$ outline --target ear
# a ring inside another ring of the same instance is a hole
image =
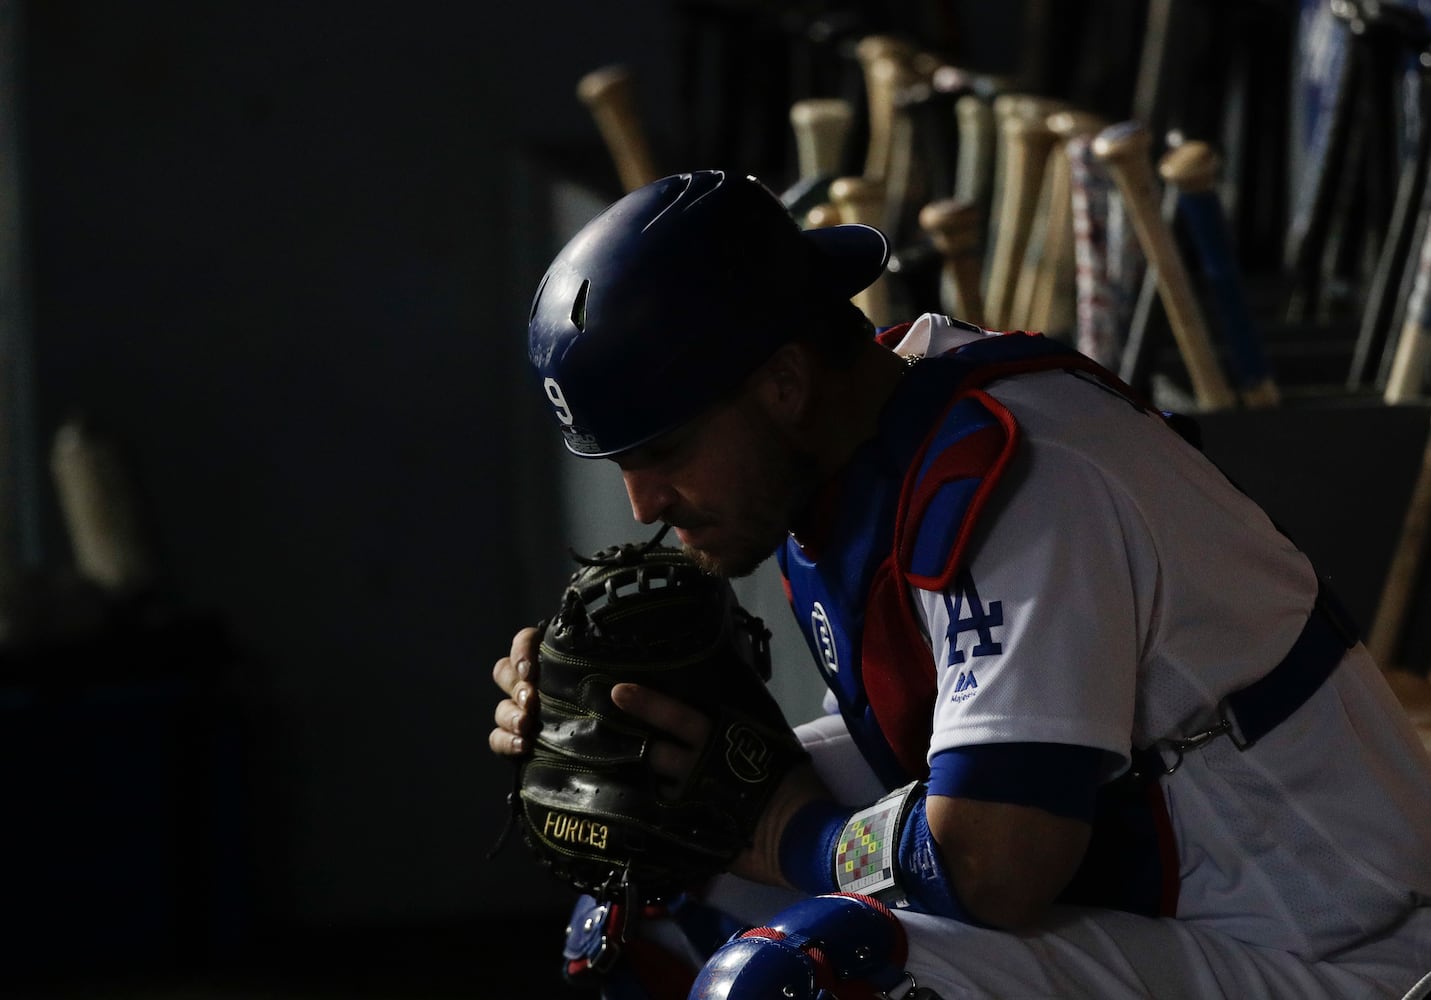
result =
[[[754,388],[758,399],[769,416],[783,426],[792,427],[800,423],[808,413],[814,400],[814,381],[816,374],[816,362],[807,346],[797,343],[787,343],[778,349],[758,370]]]

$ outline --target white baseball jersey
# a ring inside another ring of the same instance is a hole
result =
[[[1104,749],[1110,779],[1127,766],[1127,748],[1192,734],[1214,725],[1219,698],[1269,673],[1301,632],[1319,586],[1313,566],[1260,509],[1174,431],[1087,377],[1059,370],[997,381],[987,390],[1013,413],[1023,437],[1018,454],[979,525],[958,593],[916,592],[934,656],[939,689],[929,754],[960,746],[1021,741],[1067,743]],[[1246,753],[1223,736],[1188,754],[1162,785],[1176,839],[1181,881],[1176,917],[1247,942],[1315,959],[1374,936],[1431,901],[1431,762],[1365,648],[1357,644],[1307,703]],[[979,336],[926,314],[907,332],[898,353],[936,354]]]

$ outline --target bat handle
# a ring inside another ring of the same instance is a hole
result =
[[[1115,124],[1101,131],[1092,146],[1095,156],[1107,164],[1129,212],[1139,243],[1143,246],[1148,265],[1156,268],[1158,286],[1199,405],[1211,409],[1232,407],[1237,399],[1227,382],[1208,341],[1206,325],[1170,228],[1163,221],[1159,209],[1158,182],[1148,157],[1149,141],[1146,128],[1133,121]]]
[[[622,66],[610,66],[592,71],[581,78],[577,88],[578,97],[591,113],[614,164],[623,187],[628,193],[661,177],[655,165],[648,140],[637,112],[633,79],[629,70]]]

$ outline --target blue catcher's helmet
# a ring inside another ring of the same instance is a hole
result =
[[[843,225],[803,230],[775,194],[754,177],[707,170],[663,177],[618,199],[578,232],[552,262],[534,295],[528,330],[529,357],[561,425],[568,450],[583,457],[608,457],[638,446],[692,418],[735,387],[781,345],[795,337],[819,305],[853,297],[881,275],[890,253],[884,234],[866,225]]]

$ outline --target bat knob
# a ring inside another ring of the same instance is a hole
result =
[[[577,94],[580,101],[588,106],[598,104],[619,94],[624,97],[633,85],[632,74],[626,66],[612,65],[593,70],[586,74],[578,81]]]
[[[918,217],[919,225],[929,236],[936,249],[947,256],[974,249],[977,244],[979,235],[979,207],[971,201],[958,199],[942,199],[926,204],[920,211]]]
[[[1221,159],[1208,143],[1194,140],[1185,142],[1169,151],[1159,163],[1159,174],[1167,182],[1175,185],[1187,192],[1196,193],[1211,189],[1215,183],[1221,164]]]
[[[1142,123],[1135,120],[1127,120],[1109,125],[1100,131],[1094,139],[1091,147],[1094,156],[1103,161],[1126,161],[1138,156],[1147,156],[1151,146],[1151,139],[1149,131]]]
[[[1109,124],[1102,116],[1089,112],[1064,109],[1055,111],[1046,117],[1046,127],[1061,141],[1066,141],[1074,136],[1095,134]]]

